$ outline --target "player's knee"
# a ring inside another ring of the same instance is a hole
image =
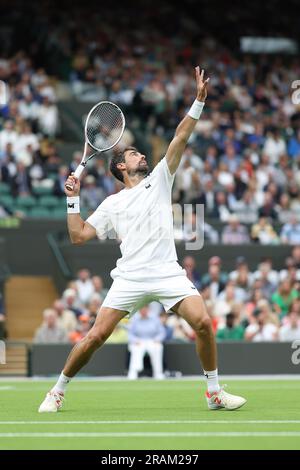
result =
[[[211,331],[212,326],[210,317],[207,315],[205,315],[197,320],[193,326],[196,333],[197,334],[201,335],[202,334],[206,334]]]
[[[89,335],[86,337],[87,343],[87,348],[90,349],[96,350],[97,349],[105,342],[108,336],[104,332],[100,331],[91,331]]]

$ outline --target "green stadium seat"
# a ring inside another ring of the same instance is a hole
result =
[[[2,182],[0,184],[0,194],[10,194],[11,190],[9,184]]]
[[[65,203],[63,207],[57,207],[53,209],[51,213],[51,217],[57,219],[66,219],[67,217],[67,210],[66,205]],[[89,215],[87,210],[83,208],[80,213],[81,216],[83,220],[86,220],[88,216]]]
[[[87,219],[89,215],[89,211],[87,209],[83,208],[81,208],[80,213],[82,219],[85,220]]]
[[[20,196],[16,198],[16,203],[17,207],[22,208],[29,208],[33,207],[37,205],[37,201],[35,197],[31,196]]]
[[[51,212],[48,208],[44,207],[33,207],[28,214],[29,217],[36,218],[52,218],[52,216]]]
[[[54,208],[51,213],[51,217],[55,219],[66,219],[67,215],[67,212],[66,207],[62,208],[63,207],[56,207],[58,208]]]
[[[41,196],[39,200],[39,206],[43,207],[54,208],[59,207],[60,203],[60,199],[55,196],[49,195],[45,195],[47,196]]]
[[[13,208],[14,212],[16,212],[17,211],[22,213],[24,215],[22,216],[28,217],[30,212],[31,208],[26,208],[28,207],[14,205]]]
[[[14,201],[14,197],[9,194],[0,194],[0,205],[4,205],[6,207],[10,209],[13,208],[15,202]]]
[[[58,177],[58,174],[56,173],[51,173],[47,175],[47,178],[53,180],[51,181],[56,181]]]
[[[33,193],[37,196],[41,196],[52,195],[53,193],[53,188],[51,187],[36,187],[34,188],[33,189]]]

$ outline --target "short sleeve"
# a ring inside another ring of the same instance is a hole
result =
[[[175,178],[175,173],[171,175],[168,165],[166,158],[167,157],[163,157],[153,170],[152,174],[161,177],[164,181],[168,183],[170,187],[172,186]]]
[[[107,201],[107,199],[106,198],[99,206],[93,214],[85,221],[95,228],[97,235],[98,239],[102,237],[106,234],[112,229],[112,225],[110,217],[110,213]]]

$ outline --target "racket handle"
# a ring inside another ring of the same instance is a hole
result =
[[[85,165],[80,164],[77,168],[74,173],[74,177],[78,179],[79,179],[83,171],[84,171]]]
[[[77,179],[79,179],[83,171],[84,171],[85,165],[81,164],[80,164],[75,171],[73,176]],[[72,186],[68,184],[67,186],[66,184],[66,188],[71,191],[74,189],[74,185],[72,185]]]

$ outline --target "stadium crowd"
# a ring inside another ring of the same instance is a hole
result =
[[[300,61],[297,55],[288,56],[259,54],[253,55],[240,53],[238,44],[230,44],[208,34],[211,18],[207,18],[207,23],[199,33],[199,25],[191,13],[187,11],[168,27],[165,22],[170,8],[167,3],[158,16],[150,5],[144,7],[140,23],[132,25],[132,18],[126,5],[127,16],[121,14],[112,22],[107,11],[99,29],[99,12],[96,7],[94,14],[89,20],[89,31],[82,35],[82,26],[85,16],[84,8],[77,6],[70,17],[62,5],[59,18],[50,5],[36,6],[40,23],[33,22],[30,34],[36,42],[30,53],[20,50],[13,55],[0,61],[0,79],[9,85],[10,103],[1,109],[0,152],[0,180],[9,187],[9,195],[18,198],[12,202],[8,196],[1,201],[1,213],[30,215],[22,198],[34,194],[39,194],[37,187],[49,188],[40,193],[59,197],[63,197],[63,184],[68,173],[80,159],[80,151],[76,152],[70,168],[65,165],[63,157],[57,154],[55,139],[60,131],[56,91],[56,85],[61,79],[70,84],[75,98],[92,102],[108,98],[131,112],[143,130],[145,138],[156,136],[166,143],[171,139],[176,125],[189,108],[195,96],[193,65],[200,63],[210,77],[209,95],[205,109],[187,148],[174,185],[174,201],[180,203],[205,203],[206,218],[217,219],[230,225],[221,236],[223,243],[232,242],[232,231],[242,244],[252,240],[262,243],[300,243],[300,142],[299,105],[293,104],[291,84],[300,77]],[[114,181],[102,159],[89,166],[89,172],[83,183],[83,205],[91,212],[106,196],[119,190],[122,186]],[[238,218],[241,224],[250,224],[250,228],[234,227],[232,213]],[[284,228],[272,229],[274,221]],[[200,42],[193,40],[198,33],[201,38]]]
[[[206,106],[186,149],[174,183],[173,201],[179,204],[204,204],[206,221],[215,220],[222,222],[221,232],[207,222],[204,227],[206,239],[209,243],[238,244],[256,243],[296,245],[292,255],[280,272],[275,272],[268,261],[262,262],[255,273],[250,273],[246,261],[238,260],[236,270],[231,273],[221,273],[220,260],[211,261],[207,275],[198,275],[197,282],[214,320],[217,337],[236,334],[253,341],[263,337],[265,329],[271,340],[280,338],[282,328],[288,327],[299,315],[300,179],[300,118],[299,107],[292,98],[292,83],[300,77],[300,61],[297,55],[243,54],[232,38],[252,33],[243,6],[234,6],[244,11],[243,29],[222,37],[225,31],[217,26],[223,17],[204,5],[201,11],[201,29],[194,9],[187,9],[170,21],[171,3],[155,11],[150,1],[138,23],[134,12],[125,4],[118,10],[100,12],[97,4],[88,18],[84,7],[74,6],[71,18],[68,9],[62,4],[58,15],[53,2],[23,6],[22,15],[7,7],[3,13],[6,34],[1,36],[0,80],[8,85],[9,103],[0,106],[0,218],[10,216],[65,217],[64,182],[80,161],[81,149],[74,153],[70,166],[57,151],[57,138],[63,138],[58,111],[58,89],[61,84],[72,93],[72,99],[94,103],[102,98],[117,102],[131,117],[131,140],[138,128],[149,141],[157,140],[163,149],[172,137],[176,126],[189,108],[195,96],[194,65],[200,64],[210,77],[209,92]],[[61,318],[68,317],[68,326],[62,337],[74,342],[87,332],[103,299],[101,283],[88,275],[85,285],[90,285],[89,303],[80,297],[77,281],[72,283],[62,297],[45,315],[45,325],[62,324]],[[90,165],[82,182],[81,201],[86,213],[93,211],[104,198],[120,190],[122,185],[110,175],[106,160],[99,158]],[[174,338],[191,339],[193,334],[175,315],[160,318],[172,329]],[[196,234],[192,229],[178,226],[175,212],[175,239],[192,241]],[[281,19],[282,32],[275,28],[278,34],[296,36],[298,28],[296,21]],[[256,20],[256,32],[262,27],[257,19],[262,16],[260,10]],[[119,327],[120,338],[127,330]],[[232,27],[239,28],[240,23],[234,20]],[[194,224],[196,215],[191,212],[191,220]],[[10,23],[19,26],[10,31]],[[90,24],[88,29],[81,28],[84,23]],[[267,25],[271,28],[273,15]],[[258,8],[268,8],[267,3]],[[209,11],[215,12],[210,19]]]
[[[186,150],[175,180],[173,199],[180,204],[205,204],[206,217],[228,223],[222,234],[222,243],[248,243],[251,239],[260,243],[300,243],[300,133],[296,107],[291,100],[288,87],[292,81],[300,72],[299,63],[295,60],[293,66],[287,69],[278,58],[267,62],[261,57],[255,64],[248,57],[238,61],[227,51],[222,57],[216,45],[210,54],[208,70],[211,76],[209,97],[205,111]],[[57,153],[53,139],[58,132],[59,126],[55,87],[43,69],[35,70],[28,56],[20,52],[11,60],[0,62],[0,78],[7,81],[11,93],[9,105],[2,108],[2,128],[0,134],[1,196],[2,215],[25,211],[26,197],[39,192],[62,199],[64,182],[70,170],[74,169],[80,158],[80,151],[74,153],[74,158],[69,168]],[[142,107],[150,109],[148,122],[153,122],[151,132],[170,139],[177,121],[187,110],[194,96],[194,81],[188,59],[184,65],[175,65],[173,70],[153,59],[153,63],[143,60],[139,85],[130,84],[133,94],[139,95]],[[83,206],[91,212],[108,195],[120,190],[121,186],[110,174],[104,160],[99,159],[91,165],[84,180],[82,194]],[[158,93],[156,87],[163,89],[162,106],[158,108],[152,104],[147,103],[147,87],[153,86],[153,80],[156,84],[153,93]],[[123,105],[122,94],[111,96],[109,85],[105,90],[105,97]],[[71,75],[78,80],[86,80],[85,74],[78,74],[75,67]],[[101,63],[101,73],[111,74],[109,64]],[[120,87],[130,86],[124,77],[119,77]],[[275,221],[283,228],[276,232],[272,226]],[[253,225],[249,230],[237,222]],[[93,56],[89,60],[97,67],[97,60]],[[135,68],[136,61],[129,68]]]
[[[275,341],[292,341],[300,338],[300,244],[293,247],[291,254],[280,271],[273,270],[271,258],[262,259],[255,272],[251,272],[246,259],[241,256],[236,257],[235,269],[231,272],[223,272],[222,261],[217,255],[209,259],[207,273],[198,273],[193,256],[185,256],[182,264],[189,278],[201,292],[212,320],[217,340]],[[70,282],[60,299],[55,300],[51,308],[46,309],[43,314],[44,320],[35,337],[35,342],[68,342],[75,343],[81,340],[92,326],[107,291],[100,276],[91,274],[88,269],[80,269],[76,280]],[[195,337],[192,328],[181,318],[172,312],[165,312],[160,304],[154,302],[149,305],[148,316],[159,319],[164,331],[161,340],[193,341]],[[135,325],[137,313],[132,319],[124,318],[107,341],[114,342],[127,342],[133,334],[132,329]]]

